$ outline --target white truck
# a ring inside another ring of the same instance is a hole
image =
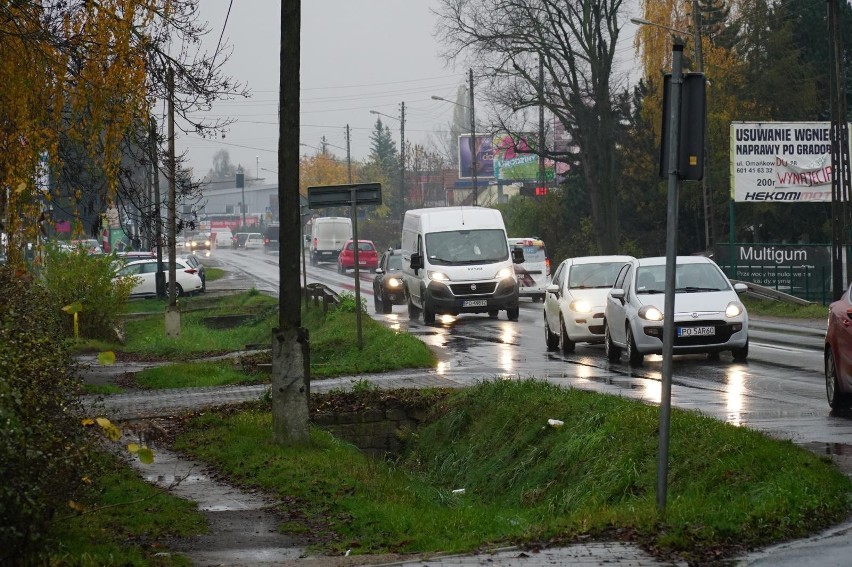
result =
[[[523,249],[510,250],[502,215],[495,209],[476,207],[442,207],[408,210],[404,218],[401,244],[403,264],[402,272],[408,299],[409,319],[417,319],[422,311],[424,323],[432,325],[437,314],[486,313],[493,318],[497,317],[500,310],[505,310],[509,320],[516,321],[519,315],[519,296],[514,264],[523,262]]]
[[[310,263],[315,266],[322,262],[337,262],[339,254],[347,240],[352,239],[352,226],[351,219],[344,217],[320,217],[312,220],[311,225],[310,256]]]

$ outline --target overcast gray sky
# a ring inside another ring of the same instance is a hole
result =
[[[400,102],[406,102],[406,139],[421,143],[451,120],[453,104],[431,100],[431,94],[455,99],[455,90],[466,78],[466,69],[459,71],[446,68],[438,55],[438,46],[432,35],[435,19],[430,10],[436,0],[309,0],[302,3],[301,60],[301,142],[318,148],[324,135],[329,144],[345,148],[345,125],[350,124],[352,159],[361,159],[369,155],[369,136],[377,117],[368,111],[375,110],[398,118]],[[220,148],[228,149],[232,161],[255,173],[259,165],[261,177],[274,177],[277,167],[279,60],[280,36],[280,0],[234,0],[224,32],[234,50],[225,70],[229,75],[247,85],[253,94],[251,99],[217,103],[212,115],[238,118],[224,139],[205,140],[192,136],[182,136],[177,142],[178,151],[185,149],[196,176],[203,176],[212,165],[212,157]],[[221,31],[232,0],[204,0],[201,4],[201,17],[210,23],[212,31],[206,39],[214,47]],[[381,117],[390,128],[399,144],[399,120]],[[344,158],[345,151],[332,146],[331,151]],[[303,146],[302,151],[313,153],[313,149]]]
[[[454,100],[457,87],[467,81],[467,68],[447,68],[439,55],[439,47],[433,36],[436,19],[431,10],[437,6],[437,0],[303,0],[301,39],[301,143],[318,147],[324,135],[334,153],[345,158],[345,142],[345,125],[351,126],[351,157],[357,161],[369,155],[369,136],[377,117],[370,109],[398,118],[400,102],[406,103],[405,138],[416,143],[426,144],[452,120],[453,104],[430,99],[433,94]],[[177,151],[188,150],[188,160],[198,178],[204,176],[212,165],[213,155],[220,149],[227,149],[233,163],[242,165],[250,173],[273,180],[277,172],[278,109],[280,26],[280,0],[202,0],[200,17],[210,23],[211,33],[205,38],[211,52],[222,32],[234,50],[225,70],[232,78],[245,84],[252,92],[252,98],[218,103],[210,115],[237,118],[224,139],[208,140],[185,134],[176,140]],[[399,145],[399,120],[381,117],[389,127]],[[304,152],[313,153],[311,147],[301,147]]]

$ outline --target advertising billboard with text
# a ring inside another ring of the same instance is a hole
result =
[[[731,198],[737,202],[830,202],[832,198],[832,177],[830,122],[738,122],[731,124],[730,142],[731,150]]]
[[[478,134],[475,136],[476,144],[477,179],[490,179],[494,177],[493,151],[491,136]],[[459,165],[459,179],[472,179],[473,163],[470,142],[471,134],[461,134],[458,139]]]

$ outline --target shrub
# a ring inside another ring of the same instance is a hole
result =
[[[80,382],[73,375],[73,362],[62,340],[60,312],[42,286],[36,285],[29,275],[15,274],[10,267],[0,266],[0,479],[0,564],[18,564],[42,547],[48,525],[57,513],[70,511],[66,504],[72,497],[88,467],[86,436],[80,422],[82,414],[79,402]]]
[[[89,338],[112,339],[120,311],[128,299],[135,282],[129,278],[113,282],[116,258],[111,255],[94,255],[79,251],[63,251],[54,247],[47,247],[45,254],[45,261],[40,273],[41,280],[48,291],[51,306],[58,311],[67,305],[77,302],[82,304],[83,309],[79,314],[79,331],[81,337]],[[73,336],[73,318],[65,315],[62,326],[65,336]]]

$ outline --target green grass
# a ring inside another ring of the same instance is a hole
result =
[[[658,408],[622,398],[577,390],[566,390],[537,380],[488,382],[450,395],[438,420],[417,432],[413,449],[395,464],[369,459],[350,446],[314,428],[309,447],[283,447],[270,444],[271,415],[266,408],[206,414],[193,419],[175,447],[212,464],[237,483],[260,487],[287,500],[281,507],[293,514],[284,527],[293,532],[328,530],[323,549],[332,554],[350,548],[359,553],[397,552],[408,553],[471,551],[482,546],[524,542],[566,542],[586,537],[611,539],[621,533],[643,542],[661,555],[699,562],[721,551],[726,553],[812,533],[847,517],[852,484],[830,461],[793,445],[692,412],[673,410],[667,515],[661,520],[656,511],[656,473]],[[562,428],[547,427],[548,417],[565,421]],[[463,496],[452,493],[464,487]]]
[[[205,275],[206,281],[215,281],[221,279],[227,273],[225,269],[214,267],[205,267]]]
[[[136,374],[135,381],[140,387],[154,389],[182,388],[191,387],[218,386],[241,384],[253,384],[269,382],[271,376],[267,373],[247,373],[235,366],[232,361],[214,362],[182,363],[146,369]]]
[[[164,317],[160,313],[128,320],[124,326],[128,339],[125,345],[100,345],[100,349],[131,353],[145,358],[186,361],[205,355],[221,354],[242,350],[248,345],[271,345],[272,328],[278,325],[277,299],[254,291],[224,296],[206,302],[207,309],[200,311],[189,310],[181,315],[181,336],[177,339],[166,338],[164,330]],[[362,316],[362,349],[357,348],[356,314],[350,311],[331,309],[325,314],[321,308],[313,306],[302,311],[302,325],[309,329],[311,377],[321,377],[390,371],[406,368],[433,368],[436,360],[431,350],[418,339],[404,332],[395,332],[367,316]],[[168,384],[208,386],[235,383],[255,383],[262,380],[251,371],[241,377],[236,375],[237,371],[225,378],[220,369],[202,368],[194,371],[186,365],[178,367],[164,367],[140,373],[141,377],[152,376],[149,387],[163,387]],[[229,329],[210,329],[202,323],[203,318],[226,314],[251,314],[252,318],[240,326]],[[249,367],[257,363],[271,364],[271,352],[245,359]]]
[[[783,317],[798,319],[823,319],[827,320],[828,312],[828,307],[821,304],[813,304],[805,306],[776,301],[750,298],[740,295],[741,300],[746,307],[749,314],[760,316]]]
[[[156,556],[161,547],[168,546],[170,538],[191,536],[207,532],[206,520],[193,503],[175,497],[146,483],[114,457],[103,454],[98,457],[99,465],[92,475],[93,483],[79,503],[85,507],[85,513],[75,512],[69,508],[67,514],[55,523],[51,535],[52,543],[48,548],[49,562],[44,564],[67,565],[190,566],[188,558],[178,555]]]

